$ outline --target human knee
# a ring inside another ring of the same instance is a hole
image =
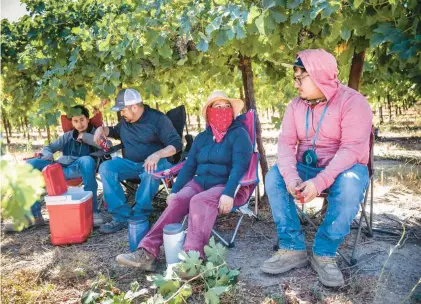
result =
[[[265,187],[266,191],[270,191],[270,190],[278,188],[280,184],[281,185],[283,184],[285,185],[284,179],[279,171],[278,166],[276,165],[271,168],[270,169],[266,175],[265,180]]]
[[[113,160],[103,162],[99,167],[99,170],[98,170],[101,176],[104,176],[109,173],[113,171],[114,171],[114,169]]]
[[[32,166],[34,169],[41,170],[44,164],[42,163],[44,162],[37,158],[33,158],[26,160],[26,163]]]
[[[83,156],[79,158],[79,164],[81,168],[85,168],[90,169],[95,168],[95,161],[92,157],[88,156]]]
[[[265,189],[267,193],[272,193],[275,191],[282,191],[286,189],[285,183],[283,178],[278,169],[277,165],[274,165],[268,172],[266,175],[265,180]]]
[[[178,196],[179,195],[176,194],[168,196],[167,200],[167,204],[168,206],[173,205],[178,203]]]
[[[349,196],[358,197],[358,194],[362,192],[366,188],[368,180],[368,172],[362,168],[355,168],[355,166],[339,174],[335,181],[336,186],[340,189],[340,192]]]
[[[190,200],[190,209],[201,209],[207,206],[212,205],[216,205],[219,203],[219,199],[215,199],[215,198],[205,194],[204,191],[193,196]]]
[[[146,171],[143,172],[139,174],[139,179],[142,181],[150,180],[153,179],[152,175]]]

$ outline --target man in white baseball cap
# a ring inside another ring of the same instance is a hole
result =
[[[113,111],[121,111],[122,118],[116,126],[98,128],[95,133],[95,140],[98,144],[102,138],[110,137],[121,140],[124,148],[124,158],[118,157],[100,164],[99,172],[103,183],[104,197],[108,205],[109,211],[113,216],[113,220],[109,223],[102,225],[100,229],[101,233],[114,233],[126,227],[130,217],[134,216],[138,219],[147,220],[152,211],[152,201],[159,187],[160,181],[153,179],[150,173],[167,169],[172,165],[166,159],[181,150],[182,146],[181,139],[172,123],[166,115],[143,104],[143,100],[136,89],[122,89],[118,94]],[[135,198],[135,204],[132,209],[128,204],[120,181],[137,178],[141,180]]]

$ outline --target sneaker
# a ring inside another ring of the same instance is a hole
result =
[[[101,225],[99,230],[101,233],[108,234],[114,233],[119,231],[125,228],[127,228],[128,224],[127,222],[120,222],[113,220],[111,222]]]
[[[93,213],[93,226],[95,227],[99,227],[104,224],[104,222],[100,214],[98,213]]]
[[[261,268],[263,272],[271,274],[279,274],[284,273],[294,268],[298,268],[306,266],[308,264],[307,253],[305,250],[295,250],[279,249],[273,256],[265,261]]]
[[[336,263],[336,257],[330,257],[318,256],[313,254],[311,261],[311,265],[314,271],[316,271],[322,284],[328,287],[339,287],[344,285],[344,280],[343,275],[339,269]]]
[[[20,232],[26,229],[28,229],[34,227],[38,227],[43,226],[46,224],[42,216],[37,217],[27,216],[26,215],[26,220],[28,220],[24,223],[24,227],[19,229],[16,225],[16,224],[12,222],[10,223],[6,223],[4,226],[4,232],[7,233]]]
[[[139,268],[146,271],[155,271],[156,269],[156,258],[151,254],[142,248],[140,248],[133,252],[134,253],[122,254],[118,255],[116,258],[117,263],[124,266],[134,267]]]

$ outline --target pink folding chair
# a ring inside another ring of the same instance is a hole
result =
[[[240,225],[245,215],[252,217],[257,216],[258,202],[258,182],[259,184],[258,168],[260,156],[256,148],[256,114],[255,110],[251,110],[246,113],[241,115],[239,118],[243,123],[245,128],[248,133],[253,144],[253,152],[248,169],[241,180],[237,188],[236,195],[242,187],[247,189],[241,189],[247,191],[248,195],[243,204],[240,206],[233,207],[232,212],[240,213],[240,215],[233,233],[231,237],[227,240],[219,233],[214,229],[212,229],[212,234],[216,237],[227,247],[234,247],[235,241]],[[167,193],[170,193],[169,189],[180,171],[184,165],[184,161],[164,171],[156,172],[152,174],[156,179],[160,179]],[[255,212],[249,209],[249,203],[254,193],[255,199]]]

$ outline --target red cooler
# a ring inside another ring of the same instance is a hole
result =
[[[54,245],[60,245],[81,243],[87,240],[93,228],[92,191],[84,191],[83,188],[69,188],[68,191],[61,195],[51,196],[46,196],[45,199],[49,215],[50,230],[51,236],[51,243]]]

